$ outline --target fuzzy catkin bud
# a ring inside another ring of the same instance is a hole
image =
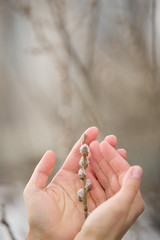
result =
[[[84,208],[84,212],[87,212],[88,214],[88,207],[86,205]]]
[[[80,152],[82,156],[88,156],[89,152],[89,148],[87,144],[83,144],[80,148]]]
[[[79,178],[82,180],[84,180],[86,176],[86,172],[84,168],[81,168],[78,173]]]
[[[92,189],[92,184],[90,179],[86,179],[85,186],[85,188],[87,191],[91,191]]]
[[[84,190],[82,188],[78,190],[77,195],[79,201],[82,202],[84,198]]]
[[[82,156],[79,162],[79,165],[82,167],[84,167],[84,158]],[[89,162],[87,158],[86,157],[85,162],[87,168],[89,164]]]

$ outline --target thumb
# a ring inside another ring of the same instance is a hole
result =
[[[44,154],[44,155],[36,167],[32,175],[30,180],[27,185],[30,186],[34,186],[40,188],[44,188],[46,185],[49,175],[51,174],[55,164],[55,155],[53,151],[49,150]]]
[[[121,196],[124,204],[129,207],[132,203],[134,199],[137,194],[139,189],[142,176],[143,172],[142,168],[138,166],[134,166],[130,168],[129,169],[126,174],[124,178],[122,183],[122,187],[119,193],[120,193]]]

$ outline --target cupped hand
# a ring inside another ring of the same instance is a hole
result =
[[[126,160],[126,152],[124,149],[120,149],[116,150],[115,148],[116,146],[117,140],[115,136],[112,136],[112,138],[107,136],[100,144],[96,140],[91,143],[90,148],[91,153],[89,157],[91,170],[88,174],[91,179],[93,183],[98,184],[97,183],[97,179],[99,183],[99,187],[97,185],[98,191],[99,192],[100,192],[99,188],[105,191],[102,191],[103,195],[103,201],[107,200],[114,196],[117,192],[119,192],[122,186],[122,183],[127,172],[131,167],[127,161]],[[131,216],[135,213],[135,209],[137,212],[141,212],[141,209],[143,209],[144,203],[140,192],[138,189],[138,192],[135,197],[134,201],[134,205],[131,212]],[[94,188],[91,192],[92,195],[94,195]],[[111,140],[114,141],[114,145],[110,143]],[[102,200],[102,195],[101,198]]]
[[[81,240],[85,239],[90,240],[121,240],[124,235],[144,209],[144,205],[141,201],[138,208],[136,208],[135,199],[138,193],[141,178],[142,174],[142,169],[138,166],[134,166],[129,169],[125,175],[120,191],[109,199],[109,200],[103,203],[92,212],[87,219],[78,235],[76,236],[75,240]]]
[[[84,136],[83,134],[75,145],[70,153],[61,169],[47,186],[46,185],[48,178],[52,171],[54,167],[55,161],[55,154],[51,151],[47,151],[35,169],[33,174],[24,191],[24,197],[27,213],[29,225],[29,232],[26,239],[39,239],[55,239],[62,240],[73,239],[80,230],[84,222],[83,204],[77,201],[77,192],[82,186],[82,182],[79,178],[77,173],[79,168],[79,161],[81,156],[79,150]],[[98,128],[92,127],[85,132],[86,136],[86,142],[88,145],[97,138],[98,132]],[[97,197],[92,196],[88,193],[88,205],[89,211],[93,211],[96,207],[98,203]],[[101,196],[101,189],[97,189],[96,193]],[[93,186],[94,188],[94,184],[98,184],[98,181],[94,181]],[[108,140],[112,142],[112,137],[109,137]],[[103,203],[103,198],[101,200]]]
[[[116,142],[117,141],[115,136],[113,136],[108,139],[108,136],[100,145],[97,141],[93,141],[90,146],[91,154],[89,158],[90,162],[90,169],[88,172],[88,176],[92,181],[94,187],[90,193],[93,198],[97,197],[98,202],[97,207],[89,216],[85,222],[80,232],[74,240],[81,240],[85,239],[92,240],[120,240],[134,222],[143,211],[145,206],[144,202],[141,196],[139,188],[142,175],[142,169],[138,166],[130,167],[126,160],[126,151],[123,149],[115,150]],[[112,140],[115,143],[110,144],[108,143]]]

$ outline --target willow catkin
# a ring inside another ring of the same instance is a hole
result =
[[[77,193],[78,200],[81,202],[83,202],[84,213],[85,219],[87,218],[88,214],[87,198],[87,194],[92,188],[92,184],[90,179],[86,179],[86,170],[89,164],[87,157],[90,151],[89,148],[89,146],[85,143],[86,137],[84,134],[84,140],[80,148],[80,152],[82,156],[79,162],[80,167],[81,167],[78,173],[79,178],[83,181],[83,188],[79,189]]]

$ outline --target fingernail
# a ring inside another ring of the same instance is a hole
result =
[[[136,167],[136,169],[135,167],[132,173],[132,177],[135,178],[139,179],[140,180],[142,176],[142,169],[140,167]]]

